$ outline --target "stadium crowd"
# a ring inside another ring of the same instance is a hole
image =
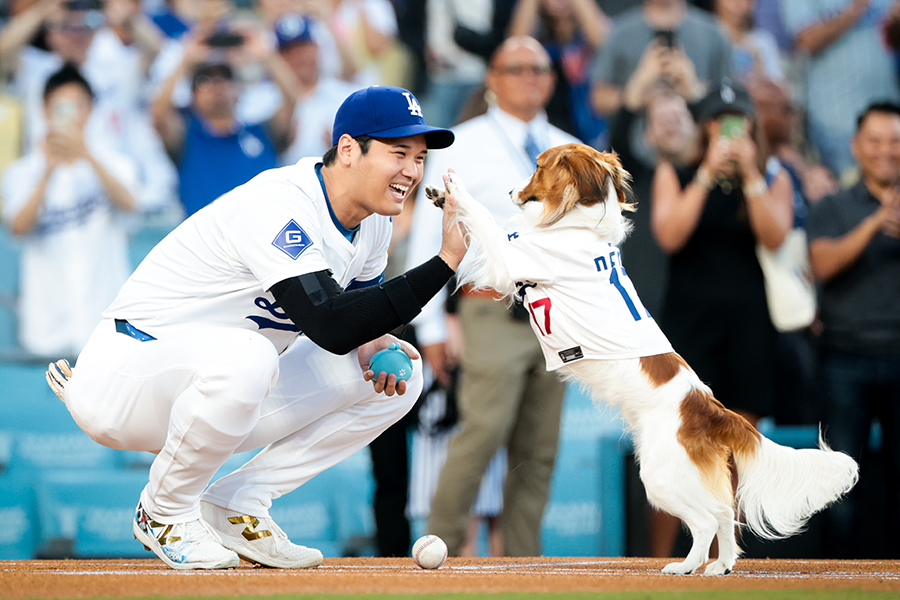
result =
[[[501,126],[506,144],[495,151],[533,166],[531,131],[549,148],[551,139],[573,139],[618,154],[633,177],[635,231],[621,249],[636,288],[672,343],[726,404],[755,423],[819,424],[834,448],[848,452],[879,478],[889,540],[900,534],[900,88],[900,0],[203,0],[7,0],[0,3],[0,166],[3,224],[20,248],[18,303],[19,344],[37,357],[75,357],[129,273],[128,236],[149,223],[172,226],[262,171],[328,151],[335,112],[350,92],[371,85],[396,85],[414,91],[430,124],[450,127],[481,118],[457,132],[458,146],[480,131]],[[471,450],[447,451],[446,433],[476,420],[493,401],[490,381],[510,369],[503,364],[459,375],[460,364],[484,365],[464,337],[506,318],[514,330],[524,323],[516,312],[474,313],[464,294],[426,310],[416,332],[434,381],[415,418],[398,423],[400,430],[418,422],[412,478],[394,476],[407,452],[405,434],[394,436],[400,452],[380,451],[378,523],[406,521],[407,488],[412,488],[409,514],[426,519],[444,461],[470,460]],[[514,418],[508,414],[477,457],[482,464],[461,502],[471,504],[483,476],[475,514],[491,522],[492,552],[539,554],[538,526],[547,493],[531,484],[502,488],[507,473],[517,472]],[[783,322],[766,260],[774,256],[807,273],[818,312]],[[874,553],[857,536],[868,505],[854,494],[829,514],[829,556],[860,557]],[[432,210],[420,193],[394,221],[391,267],[402,273],[407,255],[421,257],[416,211]],[[466,182],[507,177],[505,171],[452,147],[433,157],[457,169]],[[671,557],[679,524],[659,515],[652,517],[650,552]],[[532,539],[503,542],[503,506],[527,504],[530,517],[514,514]],[[550,431],[541,450],[539,488],[548,486],[557,440]],[[544,48],[526,52],[496,51],[511,36],[531,36]],[[471,553],[475,528],[454,528],[454,553]],[[379,549],[385,556],[408,553],[408,527]],[[506,410],[524,422],[525,391]],[[535,417],[559,431],[559,406],[554,414]],[[495,182],[509,190],[521,175]],[[440,481],[446,497],[456,480]],[[439,183],[434,171],[426,171],[426,183]]]

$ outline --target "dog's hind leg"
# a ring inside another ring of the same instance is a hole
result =
[[[736,541],[734,511],[733,509],[728,508],[719,513],[717,538],[718,542],[718,556],[717,560],[707,566],[703,575],[722,575],[730,573],[740,553],[740,550]]]

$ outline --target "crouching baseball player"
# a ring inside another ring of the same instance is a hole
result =
[[[397,216],[421,179],[426,149],[450,146],[453,132],[427,126],[415,96],[399,87],[373,87],[353,93],[340,108],[334,121],[333,147],[322,159],[306,158],[291,166],[267,171],[227,193],[185,221],[151,251],[107,310],[72,370],[63,360],[50,365],[47,379],[79,425],[96,442],[113,448],[156,452],[133,522],[134,536],[173,569],[211,569],[236,567],[240,556],[258,564],[280,568],[313,568],[323,561],[320,551],[292,543],[268,514],[272,502],[362,448],[410,410],[422,387],[421,363],[413,346],[403,345],[414,361],[414,375],[406,382],[367,369],[372,354],[398,340],[385,333],[409,321],[451,277],[465,253],[464,237],[446,210],[440,255],[397,278],[383,282],[393,214]],[[214,473],[233,453],[259,448],[264,448],[241,468],[209,485]]]

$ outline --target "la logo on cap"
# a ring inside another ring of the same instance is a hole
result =
[[[424,117],[421,107],[419,103],[415,97],[409,92],[403,92],[402,94],[407,100],[408,104],[408,108],[412,116]]]

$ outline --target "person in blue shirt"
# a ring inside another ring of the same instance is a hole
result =
[[[196,212],[229,190],[248,181],[260,172],[277,166],[277,155],[288,147],[293,140],[294,132],[292,117],[299,87],[294,74],[278,53],[266,44],[258,32],[244,30],[231,32],[231,39],[211,37],[209,33],[197,31],[191,33],[185,45],[183,60],[164,83],[152,106],[153,120],[168,153],[179,170],[179,196],[187,217]],[[240,90],[232,64],[238,61],[245,62],[256,61],[263,65],[282,92],[283,102],[274,115],[264,123],[250,124],[238,120],[235,112]],[[191,105],[180,109],[173,103],[172,94],[179,81],[187,75],[191,78]],[[223,46],[226,41],[232,45]]]

